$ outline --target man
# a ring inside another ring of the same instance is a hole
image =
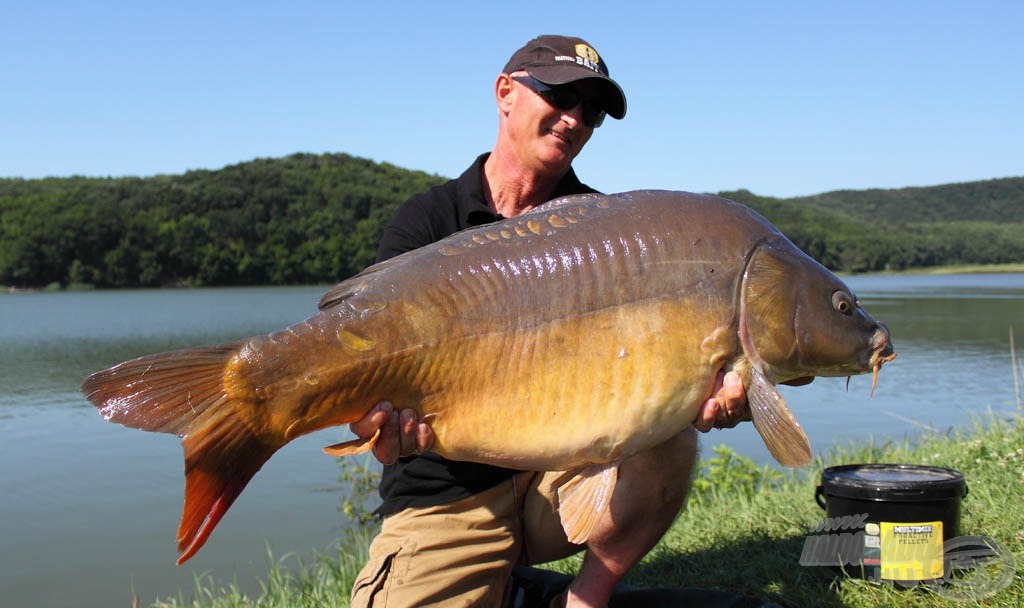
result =
[[[386,465],[381,484],[383,526],[370,548],[370,558],[353,587],[352,606],[420,607],[433,605],[498,607],[504,602],[513,565],[542,563],[567,556],[584,548],[567,542],[558,517],[555,484],[561,473],[520,472],[482,464],[448,461],[428,451],[434,439],[428,425],[417,421],[411,409],[397,414],[384,402],[351,428],[360,437],[370,437],[379,427],[382,432],[374,453]],[[497,140],[491,152],[483,155],[460,177],[406,201],[387,225],[380,242],[378,261],[432,243],[462,229],[518,215],[558,196],[596,191],[580,182],[570,166],[607,114],[619,120],[625,116],[626,100],[620,86],[610,78],[605,60],[584,39],[542,35],[528,42],[513,55],[494,84],[499,123]],[[659,540],[683,506],[696,460],[697,438],[692,426],[665,443],[621,462],[611,507],[590,537],[581,569],[558,603],[565,606],[605,606],[616,584]],[[733,426],[746,416],[745,397],[737,374],[724,376],[699,413],[698,429]]]

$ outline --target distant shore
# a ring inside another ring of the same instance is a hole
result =
[[[978,264],[943,266],[916,268],[897,271],[890,271],[863,273],[865,275],[886,275],[891,274],[908,275],[937,275],[960,274],[987,274],[1010,273],[1024,273],[1024,262],[1007,264]]]
[[[917,268],[895,271],[888,271],[852,274],[848,273],[836,273],[841,276],[901,275],[932,275],[1024,273],[1024,262],[1007,264],[979,264],[929,267]],[[92,285],[84,284],[74,284],[66,287],[55,283],[47,286],[24,288],[13,286],[0,286],[0,294],[15,294],[45,292],[80,291],[88,291],[96,288]],[[183,287],[176,285],[166,287],[175,289]],[[204,288],[217,287],[215,286],[204,286]]]

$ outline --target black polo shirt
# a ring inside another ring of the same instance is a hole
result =
[[[414,196],[401,205],[384,229],[379,245],[377,258],[379,262],[437,241],[466,228],[487,224],[504,218],[491,209],[483,193],[483,166],[489,154],[483,154],[458,178]],[[425,507],[448,503],[486,490],[515,474],[514,470],[469,462],[450,461],[431,452],[423,455],[403,458],[393,465],[384,467],[380,488],[383,503],[377,512],[386,515],[410,507]],[[558,186],[553,198],[574,194],[597,192],[579,181],[571,168]]]

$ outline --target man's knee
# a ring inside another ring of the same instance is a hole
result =
[[[637,454],[623,462],[619,470],[618,485],[623,494],[630,497],[629,501],[639,508],[647,510],[653,507],[658,511],[664,511],[672,517],[682,508],[690,489],[698,451],[698,439],[696,431],[691,425],[665,442]]]
[[[661,444],[639,453],[624,463],[628,465],[626,475],[630,474],[629,469],[634,469],[648,480],[664,480],[678,486],[679,481],[685,481],[688,486],[697,461],[699,440],[697,431],[692,426],[688,426],[682,431]]]

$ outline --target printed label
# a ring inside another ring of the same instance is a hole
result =
[[[944,576],[943,530],[941,521],[908,523],[880,522],[880,555],[881,579],[886,580],[912,580],[917,581],[941,578]]]

